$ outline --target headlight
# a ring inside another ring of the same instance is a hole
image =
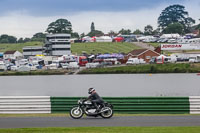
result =
[[[78,100],[78,104],[82,104],[82,100]]]

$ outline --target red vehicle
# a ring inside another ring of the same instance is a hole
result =
[[[124,38],[122,37],[115,37],[114,40],[116,42],[123,42],[124,40]]]
[[[79,65],[81,66],[85,66],[88,62],[87,57],[85,56],[78,56],[77,59]]]

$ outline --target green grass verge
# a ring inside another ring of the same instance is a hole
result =
[[[93,53],[95,54],[100,53],[127,53],[135,49],[139,49],[140,47],[133,45],[135,44],[129,43],[117,43],[113,42],[109,43],[105,42],[100,42],[102,43],[77,43],[71,44],[71,50],[73,54],[77,54],[79,55],[83,53],[84,52],[88,54]],[[8,44],[0,44],[0,52],[3,52],[11,50],[17,50],[21,52],[22,52],[22,48],[26,46],[41,46],[44,44],[41,42],[26,42],[28,43],[24,43]]]
[[[109,43],[103,42],[105,43],[77,43],[71,44],[71,49],[73,54],[83,54],[81,53],[86,52],[88,54],[94,53],[95,54],[100,53],[104,54],[105,53],[127,53],[135,49],[139,49],[140,47],[133,45],[135,44],[129,43],[117,43],[113,42]]]
[[[157,47],[160,46],[161,43],[147,43],[149,44],[153,46],[153,47]]]
[[[21,43],[7,44],[0,44],[0,52],[10,51],[15,50],[17,50],[21,52],[23,51],[22,48],[26,46],[41,46],[44,44],[41,42],[27,42],[25,43]]]
[[[0,129],[0,133],[199,133],[200,129],[200,127],[72,127],[68,128],[30,128],[12,129]]]
[[[127,73],[125,74],[134,73],[196,73],[200,72],[200,64],[189,64],[183,63],[185,64],[155,64],[137,65],[133,65],[117,67],[99,68],[90,69],[86,69],[82,71],[79,72],[79,74],[122,74]]]
[[[69,72],[66,70],[37,70],[35,71],[25,72],[11,71],[6,71],[0,72],[0,76],[15,76],[30,75],[63,75]]]
[[[69,113],[53,113],[49,114],[0,114],[0,118],[3,117],[70,117]],[[114,117],[127,116],[199,116],[200,114],[126,114],[118,113],[114,113]]]

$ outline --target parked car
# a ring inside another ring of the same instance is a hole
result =
[[[196,57],[190,57],[189,59],[189,63],[195,63]]]
[[[125,63],[128,65],[139,64],[139,62],[138,58],[129,58],[127,62]]]
[[[58,69],[58,65],[54,63],[52,64],[51,64],[47,67],[52,70],[57,69]]]
[[[151,64],[155,64],[156,62],[156,57],[152,57],[149,62]]]
[[[9,70],[13,71],[17,71],[18,69],[19,68],[15,65],[10,67],[12,68]]]
[[[99,64],[103,67],[104,66],[109,66],[113,65],[113,62],[111,61],[104,61]]]
[[[77,62],[70,62],[69,65],[69,69],[79,69],[80,68]]]
[[[37,68],[34,64],[33,66],[30,66],[31,71],[33,71],[37,70]]]
[[[164,58],[164,62],[167,63],[176,63],[177,61],[177,57],[175,56],[168,56]]]
[[[30,71],[31,69],[31,67],[29,66],[23,66],[25,65],[21,66],[16,70],[22,72],[26,71]]]
[[[10,63],[12,64],[7,64],[6,67],[7,65],[7,70],[10,71],[11,70],[11,66],[14,66],[14,64]]]
[[[146,62],[145,63],[144,59],[133,58],[129,58],[127,62],[125,63],[128,65],[133,65],[136,64],[134,65],[139,64],[145,64]]]
[[[69,68],[69,64],[67,63],[62,63],[61,65],[63,69],[68,69]]]
[[[168,43],[177,43],[177,40],[175,39],[170,39],[169,38]]]
[[[0,71],[5,71],[7,69],[5,63],[2,61],[0,61]]]
[[[139,64],[145,64],[147,62],[143,59],[139,59]]]
[[[88,63],[86,64],[86,68],[95,68],[100,67],[100,63],[96,62],[97,63]]]
[[[198,56],[190,57],[189,58],[189,63],[196,63],[200,62],[200,55],[196,55]]]

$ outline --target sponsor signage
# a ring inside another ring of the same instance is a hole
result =
[[[161,44],[161,50],[200,50],[200,43],[192,43],[190,44]]]

